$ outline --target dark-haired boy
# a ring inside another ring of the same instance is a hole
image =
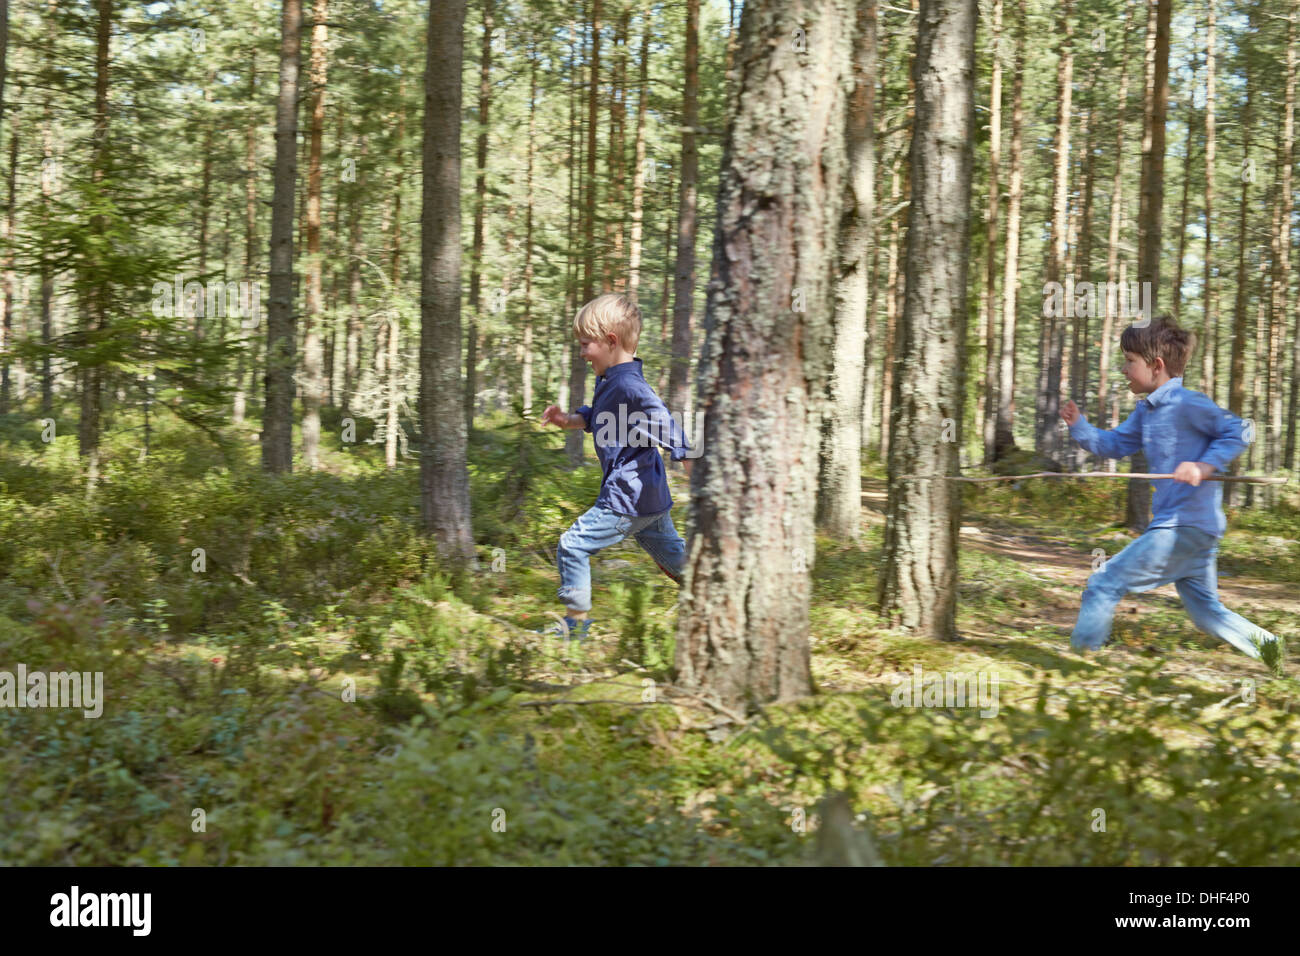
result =
[[[1122,370],[1132,391],[1147,396],[1118,428],[1104,431],[1089,424],[1071,400],[1060,411],[1074,439],[1090,452],[1106,458],[1119,458],[1143,450],[1153,473],[1171,473],[1174,478],[1154,480],[1153,515],[1147,530],[1089,578],[1070,644],[1077,650],[1094,650],[1107,641],[1116,604],[1129,592],[1144,592],[1172,582],[1197,627],[1257,659],[1262,656],[1256,641],[1264,643],[1279,639],[1223,606],[1217,594],[1217,543],[1226,530],[1221,483],[1204,480],[1216,471],[1223,471],[1246,448],[1245,423],[1201,393],[1183,388],[1182,374],[1194,347],[1194,335],[1164,315],[1144,326],[1130,325],[1122,334],[1120,343],[1126,359]]]

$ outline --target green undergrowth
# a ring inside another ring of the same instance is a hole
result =
[[[138,460],[138,434],[110,431],[101,487],[88,497],[77,481],[75,438],[43,443],[30,422],[14,415],[0,423],[0,668],[103,674],[103,715],[87,720],[80,710],[0,708],[0,777],[11,783],[0,806],[0,863],[97,865],[436,864],[805,865],[816,861],[820,802],[830,790],[844,791],[886,864],[1294,864],[1300,826],[1294,744],[1300,686],[1232,653],[1213,652],[1171,608],[1117,622],[1117,649],[1085,660],[1068,652],[1068,637],[1036,615],[1052,585],[1017,561],[963,548],[958,621],[967,638],[947,645],[921,639],[879,619],[876,589],[882,538],[874,525],[856,546],[818,540],[811,623],[814,696],[767,707],[742,728],[695,700],[673,696],[677,590],[632,543],[602,555],[593,568],[598,603],[591,642],[566,645],[534,634],[556,611],[553,553],[558,534],[595,499],[597,469],[567,470],[559,437],[504,419],[485,422],[470,446],[478,569],[455,573],[438,565],[418,527],[416,462],[385,470],[380,447],[326,440],[322,472],[268,478],[257,471],[257,446],[236,435],[224,450],[156,425],[148,460]],[[895,706],[900,686],[918,673],[997,677],[996,716],[969,706]],[[1061,502],[1100,522],[1101,504]],[[1046,531],[1067,534],[1070,521],[1048,517]],[[1288,624],[1276,614],[1254,619],[1281,632]]]

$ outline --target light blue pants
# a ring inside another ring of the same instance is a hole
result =
[[[686,558],[684,542],[676,531],[668,511],[649,516],[620,515],[599,505],[585,511],[562,536],[556,549],[561,584],[557,595],[569,610],[583,612],[591,610],[591,583],[589,559],[596,552],[619,542],[630,535],[647,551],[664,573],[680,585]]]
[[[1147,591],[1172,582],[1192,620],[1200,630],[1227,642],[1253,658],[1261,657],[1251,637],[1257,633],[1263,641],[1274,640],[1273,635],[1224,607],[1217,594],[1217,564],[1218,539],[1206,531],[1185,526],[1150,529],[1129,544],[1089,578],[1070,645],[1077,650],[1095,650],[1107,641],[1115,608],[1126,593]]]

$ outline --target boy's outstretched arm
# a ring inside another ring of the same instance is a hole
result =
[[[1142,443],[1141,406],[1116,428],[1111,430],[1098,429],[1089,423],[1072,400],[1068,400],[1062,408],[1060,414],[1069,427],[1070,435],[1087,450],[1104,458],[1118,459],[1139,451]]]

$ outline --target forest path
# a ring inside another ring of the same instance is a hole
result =
[[[990,527],[975,515],[963,517],[961,547],[1015,561],[1023,572],[1040,581],[1045,601],[1033,602],[1011,599],[1012,613],[985,627],[962,626],[963,636],[1003,644],[1011,631],[1018,638],[1043,643],[1044,649],[1068,652],[1068,640],[1077,616],[1082,592],[1092,571],[1092,551],[1014,529]],[[1284,613],[1294,628],[1300,621],[1300,587],[1286,582],[1269,581],[1242,575],[1227,575],[1219,569],[1219,593],[1224,605],[1251,620],[1253,611]],[[1204,634],[1204,648],[1181,647],[1171,669],[1212,681],[1235,680],[1244,674],[1265,674],[1267,669],[1214,638]],[[1116,618],[1139,623],[1144,617],[1173,611],[1183,616],[1182,604],[1172,583],[1140,594],[1128,594],[1117,607]],[[863,478],[864,517],[869,523],[883,525],[887,491],[884,480]],[[1107,653],[1132,658],[1132,663],[1164,652],[1152,646],[1117,642],[1107,647]],[[1134,538],[1117,529],[1101,539],[1122,546]],[[1288,673],[1295,668],[1295,646],[1289,648]],[[1296,644],[1294,631],[1284,629],[1282,634]]]

